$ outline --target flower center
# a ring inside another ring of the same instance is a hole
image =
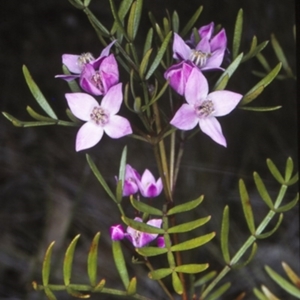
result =
[[[83,68],[85,64],[89,63],[95,60],[95,58],[93,56],[90,52],[86,52],[88,53],[83,53],[78,57],[77,62],[81,69],[82,68]]]
[[[91,81],[93,85],[97,87],[103,94],[104,90],[101,74],[100,76],[100,74],[97,70],[94,75],[91,77]]]
[[[99,106],[95,106],[97,107],[94,107],[90,115],[92,121],[93,120],[97,125],[101,125],[102,126],[108,123],[109,117],[107,113],[106,113],[104,109]]]
[[[199,67],[201,67],[205,65],[208,58],[211,57],[211,53],[205,53],[199,50],[192,49],[190,55],[190,59],[193,63]]]
[[[214,110],[214,106],[212,101],[210,100],[205,100],[198,106],[196,106],[196,112],[199,117],[206,117],[210,115]]]

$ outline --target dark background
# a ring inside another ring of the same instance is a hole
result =
[[[101,230],[99,268],[99,278],[106,278],[108,287],[121,287],[112,262],[108,227],[120,222],[118,212],[96,181],[86,164],[84,153],[75,153],[74,146],[76,129],[60,127],[16,128],[1,115],[0,129],[0,299],[44,299],[43,294],[32,291],[31,280],[39,281],[43,254],[50,242],[56,240],[53,253],[51,277],[53,282],[62,283],[62,261],[65,249],[75,234],[81,233],[76,252],[72,281],[82,283],[86,280],[86,259],[90,243],[95,233]],[[190,234],[194,235],[217,231],[217,237],[207,245],[191,255],[193,263],[211,261],[211,269],[220,270],[223,265],[219,244],[220,220],[224,206],[230,204],[231,220],[230,240],[233,254],[249,235],[245,223],[238,194],[238,179],[243,178],[248,186],[257,223],[266,215],[267,208],[255,191],[252,176],[254,170],[258,171],[264,179],[272,195],[276,195],[278,187],[267,171],[265,161],[268,156],[283,170],[286,158],[291,155],[297,167],[296,83],[292,78],[284,81],[275,80],[253,104],[260,106],[283,105],[280,111],[261,113],[236,110],[230,115],[220,119],[228,144],[228,149],[220,147],[200,132],[186,144],[175,198],[177,202],[191,200],[205,193],[205,200],[194,213],[183,217],[188,219],[212,215],[211,222]],[[1,3],[0,39],[1,89],[0,109],[22,120],[31,120],[26,111],[27,104],[39,111],[38,106],[26,86],[21,67],[25,63],[42,91],[61,119],[66,119],[64,112],[66,105],[64,93],[69,92],[66,82],[53,78],[61,72],[61,56],[64,52],[77,54],[89,51],[96,56],[101,52],[102,46],[83,12],[73,7],[67,0],[29,1],[11,1]],[[295,45],[291,30],[295,22],[294,1],[270,0],[266,1],[214,0],[197,1],[145,0],[143,18],[139,36],[143,39],[150,25],[146,11],[152,11],[159,23],[166,14],[165,9],[179,12],[182,27],[200,4],[204,5],[204,10],[197,24],[198,28],[212,21],[226,28],[229,49],[231,47],[234,22],[239,8],[244,8],[244,31],[241,51],[247,52],[253,35],[257,36],[259,42],[269,39],[271,33],[275,33],[284,50],[292,69],[296,73]],[[258,242],[258,252],[251,264],[244,269],[231,272],[232,286],[224,299],[232,299],[242,291],[247,291],[246,299],[254,299],[251,289],[264,284],[283,299],[289,299],[286,293],[276,287],[263,270],[265,263],[283,275],[281,261],[288,262],[299,275],[299,214],[297,208],[286,214],[280,229],[270,238]],[[151,148],[147,145],[135,142],[127,138],[114,140],[104,137],[100,144],[89,151],[110,185],[114,187],[114,177],[117,173],[120,155],[124,145],[129,145],[128,162],[141,172],[147,167],[158,176]],[[263,71],[255,58],[241,66],[227,88],[245,94],[259,79],[251,74],[252,70]],[[131,276],[137,274],[143,293],[155,299],[164,299],[155,282],[144,280],[147,270],[141,266],[129,264]],[[90,7],[94,14],[110,28],[112,22],[108,1],[93,0]],[[264,52],[273,68],[278,63],[270,44]],[[297,190],[297,186],[289,188],[287,200],[291,200]],[[94,294],[91,299],[113,299],[104,295]],[[58,299],[72,299],[66,293],[58,294]],[[128,262],[134,253],[128,250]],[[128,77],[122,77],[124,82],[128,81]],[[127,211],[132,214],[129,205]]]

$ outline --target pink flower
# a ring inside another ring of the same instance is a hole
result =
[[[203,75],[197,68],[193,68],[186,85],[185,94],[186,103],[181,106],[173,118],[170,122],[172,125],[182,130],[189,130],[194,128],[198,124],[203,132],[212,138],[216,142],[226,147],[226,140],[222,132],[221,125],[215,117],[227,115],[234,109],[241,99],[243,95],[226,90],[220,91],[216,91],[208,94],[208,84],[206,79]]]
[[[110,229],[110,235],[112,240],[116,241],[121,240],[123,239],[125,235],[124,230],[121,224],[119,224],[117,225],[111,226]]]
[[[191,65],[185,62],[179,62],[181,63],[171,66],[164,74],[165,79],[170,81],[169,82],[170,86],[180,95],[184,95],[186,83],[190,75],[193,68]]]
[[[87,122],[82,125],[77,134],[76,141],[76,151],[90,148],[97,144],[101,139],[104,132],[112,138],[116,139],[132,133],[132,130],[129,122],[127,119],[116,114],[119,110],[123,99],[122,88],[122,83],[119,83],[111,88],[103,98],[101,104],[101,105],[90,95],[83,93],[69,93],[65,95],[71,112],[78,118]]]
[[[127,163],[125,170],[125,177],[123,189],[123,196],[129,196],[134,194],[137,193],[138,189],[137,181],[140,180],[140,176],[138,172],[133,168],[129,165]]]
[[[174,33],[173,52],[173,58],[180,60],[189,61],[202,70],[213,69],[221,69],[220,66],[223,60],[227,44],[227,39],[226,34],[224,28],[218,33],[214,36],[212,36],[214,29],[214,22],[200,28],[198,31],[200,37],[200,41],[196,44],[194,35],[192,35],[190,41],[184,42],[182,38],[176,33]],[[188,45],[190,43],[191,47]]]
[[[158,196],[161,192],[163,188],[163,186],[161,178],[159,178],[156,182],[155,179],[151,172],[147,169],[146,169],[143,174],[140,180],[137,181],[138,186],[141,193],[144,197],[152,198]]]
[[[127,229],[127,233],[126,237],[130,240],[134,247],[138,248],[142,247],[146,245],[155,239],[159,235],[157,234],[152,234],[139,231],[128,226]],[[155,227],[160,228],[162,223],[162,219],[152,219],[147,222],[147,224]],[[142,218],[137,217],[133,220],[140,222],[142,222]],[[159,245],[162,245],[161,241]]]

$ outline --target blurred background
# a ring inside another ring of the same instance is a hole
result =
[[[46,299],[42,292],[33,292],[31,285],[32,280],[40,281],[43,256],[48,245],[55,240],[52,263],[51,282],[62,283],[62,261],[66,248],[75,235],[81,234],[76,250],[73,273],[73,282],[87,283],[86,260],[90,244],[94,235],[101,230],[99,253],[99,278],[106,278],[107,287],[121,287],[112,259],[110,247],[109,226],[120,222],[119,214],[111,200],[107,196],[87,166],[84,152],[76,153],[74,147],[77,128],[54,127],[20,128],[15,127],[1,115],[0,124],[0,299]],[[225,205],[230,205],[231,221],[230,239],[233,255],[249,235],[239,199],[238,179],[243,177],[248,188],[257,222],[262,220],[268,211],[266,206],[258,196],[252,178],[253,171],[258,171],[272,195],[276,196],[279,187],[269,173],[265,162],[268,157],[283,171],[287,157],[292,157],[297,167],[297,153],[296,84],[294,79],[275,80],[252,104],[256,106],[270,106],[283,105],[281,110],[264,113],[236,110],[231,114],[220,119],[228,144],[227,150],[216,144],[203,134],[199,133],[191,140],[186,143],[175,198],[177,203],[189,201],[204,193],[205,199],[195,212],[181,216],[183,220],[211,215],[211,222],[191,233],[189,237],[216,231],[217,235],[213,241],[190,255],[191,261],[201,263],[210,262],[211,270],[221,270],[224,264],[221,255],[219,239],[222,212]],[[40,112],[39,108],[26,85],[22,72],[22,64],[27,66],[36,82],[60,118],[65,119],[66,100],[63,95],[70,90],[65,82],[53,77],[61,72],[61,57],[63,53],[77,54],[90,51],[97,57],[103,48],[84,13],[71,5],[67,0],[21,1],[12,0],[1,3],[2,15],[0,23],[1,111],[8,112],[20,120],[31,120],[26,111],[27,105]],[[284,50],[292,69],[296,73],[295,43],[292,32],[295,21],[294,1],[268,0],[202,0],[181,1],[177,0],[145,0],[142,24],[139,35],[142,41],[150,25],[147,12],[151,11],[161,25],[167,9],[170,13],[176,9],[181,19],[181,29],[200,4],[204,9],[196,26],[200,27],[213,21],[226,29],[229,49],[232,44],[233,29],[239,8],[244,8],[244,27],[241,51],[248,52],[253,35],[257,36],[259,43],[270,38],[270,34],[274,33]],[[270,280],[263,268],[266,263],[279,273],[284,274],[280,263],[285,260],[299,275],[299,212],[298,207],[285,214],[283,224],[271,238],[258,241],[258,253],[248,267],[231,272],[227,280],[232,281],[232,287],[222,299],[232,299],[245,290],[247,294],[245,299],[255,299],[251,289],[265,283],[280,299],[292,299]],[[126,138],[114,140],[104,137],[100,144],[89,151],[110,186],[114,188],[119,161],[123,147],[128,144],[128,162],[141,173],[147,167],[158,177],[151,146]],[[264,71],[255,58],[242,65],[229,83],[228,89],[245,94],[259,79],[251,71]],[[165,299],[157,283],[145,279],[148,270],[142,265],[129,264],[130,276],[137,275],[142,293],[154,299]],[[112,21],[108,0],[92,0],[90,8],[103,23],[110,28]],[[270,44],[263,52],[273,68],[278,62]],[[298,185],[289,188],[286,200],[293,200]],[[124,247],[129,263],[134,252],[126,242]],[[95,294],[90,299],[115,299],[110,296]],[[73,299],[65,293],[57,293],[58,299]],[[133,211],[125,199],[125,210],[133,216]],[[128,81],[128,77],[123,76],[123,81]],[[164,201],[162,197],[154,201]]]

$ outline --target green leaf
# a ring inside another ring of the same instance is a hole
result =
[[[130,40],[125,29],[119,16],[117,12],[115,4],[113,0],[109,0],[112,14],[116,23],[115,23],[119,31],[123,34],[127,41],[131,41]]]
[[[198,19],[203,9],[203,6],[200,6],[195,12],[193,16],[189,19],[188,23],[187,23],[180,33],[180,36],[183,37],[190,31]]]
[[[211,218],[211,216],[207,216],[207,217],[202,218],[192,221],[183,224],[177,225],[172,227],[167,230],[168,233],[178,233],[187,232],[199,227],[207,223]]]
[[[256,56],[256,57],[266,71],[269,72],[271,71],[271,68],[265,57],[264,58],[263,54],[259,53]]]
[[[260,88],[261,89],[257,91],[260,92],[257,96],[262,92],[261,87],[265,88],[269,83],[273,81],[279,72],[281,68],[281,63],[278,63],[274,69],[273,69],[260,81],[246,93],[239,104],[240,105],[244,105],[250,103],[254,99],[252,93],[256,91],[256,90]]]
[[[147,109],[162,96],[169,85],[169,83],[167,80],[165,83],[158,94],[157,93],[157,82],[155,79],[156,86],[155,84],[155,88],[152,99],[150,101],[148,104],[143,106],[142,109],[144,112]]]
[[[211,233],[183,242],[172,246],[171,249],[171,251],[183,251],[196,248],[203,245],[207,243],[215,236],[215,232],[211,232]]]
[[[299,199],[299,193],[297,193],[296,197],[290,202],[287,204],[280,207],[276,209],[273,210],[276,212],[285,212],[290,210],[298,203]]]
[[[66,114],[71,121],[77,124],[81,124],[82,122],[82,121],[75,117],[71,111],[69,110],[71,109],[66,109]]]
[[[240,196],[242,204],[243,210],[248,227],[252,235],[253,234],[255,233],[255,227],[253,214],[250,199],[243,180],[241,178],[239,181],[239,186]]]
[[[194,200],[187,202],[183,204],[178,205],[172,208],[167,212],[167,216],[171,216],[170,215],[184,212],[189,211],[197,207],[203,201],[204,197],[203,195],[198,198]]]
[[[83,10],[87,16],[89,20],[96,32],[99,38],[101,39],[101,36],[108,37],[110,36],[110,34],[108,30],[106,28],[95,16],[88,8],[83,9]]]
[[[234,32],[233,41],[232,54],[233,60],[238,56],[241,40],[242,31],[243,23],[243,11],[244,10],[240,9],[237,15]]]
[[[137,281],[136,277],[133,277],[130,282],[127,289],[127,294],[130,295],[134,295],[136,293],[136,289]]]
[[[288,181],[287,185],[290,185],[288,186],[295,184],[298,180],[298,172]]]
[[[209,267],[209,264],[207,263],[205,264],[190,264],[182,265],[175,267],[175,271],[178,272],[186,273],[191,274],[199,273],[204,271],[205,270]]]
[[[300,289],[296,287],[282,277],[272,269],[268,266],[265,266],[265,269],[269,276],[282,288],[291,295],[292,295],[298,299],[300,299]]]
[[[175,11],[173,11],[172,18],[172,28],[173,32],[174,32],[178,33],[179,31],[179,27],[180,23],[178,13]]]
[[[49,281],[50,270],[51,258],[53,247],[55,243],[54,240],[48,247],[44,257],[42,272],[42,278],[43,286],[45,286],[46,287],[48,285]]]
[[[124,185],[125,177],[126,164],[127,158],[127,147],[126,145],[123,149],[121,157],[119,171],[119,175],[118,179],[121,180],[123,185]]]
[[[210,295],[206,298],[204,299],[209,300],[213,300],[220,299],[221,294],[222,295],[230,288],[231,284],[230,282],[224,284],[223,285]]]
[[[221,229],[221,237],[220,235],[221,243],[221,248],[224,260],[226,264],[229,264],[230,260],[230,257],[228,244],[229,226],[229,207],[228,205],[224,207],[223,215]]]
[[[89,154],[86,154],[86,158],[89,165],[95,176],[98,180],[104,189],[111,199],[117,203],[118,203],[116,198],[115,196],[110,189],[104,179],[100,172],[93,161]]]
[[[210,272],[197,280],[198,281],[195,281],[194,285],[195,287],[200,286],[206,283],[215,277],[217,273],[216,271],[212,271]]]
[[[133,0],[123,0],[121,3],[118,11],[118,15],[121,22],[123,23],[123,21],[129,10],[132,4]],[[118,27],[117,24],[117,22],[115,21],[111,30],[111,34],[114,34],[116,31]]]
[[[55,300],[57,299],[50,289],[48,288],[50,287],[46,287],[45,286],[44,291],[46,295],[49,300]]]
[[[255,289],[254,287],[253,292],[258,299],[261,300],[269,300],[269,298],[264,295],[261,291],[256,288]]]
[[[146,53],[143,58],[140,65],[139,70],[139,74],[141,78],[144,78],[144,74],[146,73],[148,64],[149,63],[149,59],[153,49],[151,47]]]
[[[150,279],[157,280],[161,279],[169,275],[173,272],[171,268],[160,268],[162,269],[158,269],[150,272],[148,275]]]
[[[88,7],[91,1],[92,0],[84,0],[83,2],[85,7]]]
[[[232,266],[230,266],[234,269],[239,269],[243,268],[250,263],[257,251],[257,243],[254,242],[252,245],[252,248],[250,254],[248,258],[245,262],[241,263],[232,264]]]
[[[93,239],[92,243],[91,244],[88,256],[87,266],[87,270],[90,282],[92,287],[96,286],[97,278],[97,263],[98,245],[100,236],[100,232],[98,232]]]
[[[27,106],[26,109],[30,116],[35,119],[39,121],[50,122],[55,122],[57,121],[53,119],[39,114],[34,111],[30,106]]]
[[[172,284],[174,289],[177,294],[181,295],[183,292],[183,288],[182,283],[177,273],[175,272],[173,272],[172,275]]]
[[[29,127],[42,126],[51,125],[55,125],[57,121],[54,120],[50,122],[42,121],[33,121],[35,122],[29,121],[31,122],[25,122],[17,119],[11,115],[5,112],[2,112],[2,113],[14,126],[19,127]]]
[[[146,80],[148,80],[157,68],[160,63],[167,48],[171,37],[172,36],[172,32],[169,32],[165,39],[164,40],[155,58],[146,75]]]
[[[266,159],[267,165],[270,171],[273,176],[280,184],[285,185],[285,181],[281,174],[275,165],[272,161],[271,159],[267,159],[267,161]]]
[[[230,78],[236,70],[237,68],[240,64],[243,57],[243,53],[239,53],[241,54],[235,58],[235,59],[228,67],[223,73],[218,80],[215,85],[213,89],[214,90],[220,90],[222,87],[223,89],[225,88],[228,81],[226,83],[225,77],[229,77],[228,79]]]
[[[75,79],[67,82],[70,89],[73,93],[79,92],[83,92],[82,91],[77,83]],[[71,74],[67,67],[64,65],[62,65],[62,70],[65,75],[69,75]]]
[[[254,35],[251,47],[249,51],[243,58],[242,62],[244,62],[255,56],[259,53],[267,46],[268,42],[268,41],[263,42],[257,46],[254,44],[257,42],[253,40],[257,38]],[[255,45],[256,46],[255,48],[251,48]]]
[[[121,247],[120,242],[118,241],[112,241],[112,249],[114,260],[117,270],[125,288],[126,290],[129,285],[129,278],[127,269],[123,253]]]
[[[287,160],[286,164],[285,175],[285,180],[287,183],[290,179],[292,175],[294,166],[293,161],[290,157]]]
[[[259,235],[255,235],[256,237],[256,238],[260,239],[264,239],[270,237],[279,227],[283,219],[283,215],[282,212],[279,216],[279,218],[274,228],[271,230],[265,233]]]
[[[243,106],[238,107],[243,110],[253,111],[260,112],[264,112],[277,110],[281,108],[283,106],[267,107],[255,107]]]
[[[300,287],[300,279],[296,273],[289,267],[289,265],[284,262],[282,262],[282,266],[287,275],[294,285]]]
[[[143,202],[135,200],[132,196],[130,199],[132,206],[136,209],[141,212],[151,214],[149,215],[163,216],[163,212],[160,210]]]
[[[84,299],[90,298],[90,295],[88,294],[84,294],[76,290],[76,285],[75,285],[71,287],[66,287],[66,291],[69,292],[67,293],[74,297]]]
[[[122,202],[123,194],[123,184],[121,180],[118,180],[116,188],[116,199],[118,204],[120,204]]]
[[[270,197],[268,192],[261,178],[257,172],[254,172],[253,175],[256,186],[257,189],[260,195],[263,200],[271,210],[275,207],[274,206],[271,198]]]
[[[213,90],[215,91],[220,90],[224,90],[228,83],[229,79],[230,78],[228,74],[223,75],[225,76],[221,76],[219,80],[218,79],[218,84],[216,85],[215,86]]]
[[[29,71],[25,65],[23,65],[22,69],[27,84],[32,94],[38,103],[41,107],[47,114],[49,116],[53,119],[58,119],[56,115],[45,98],[36,84],[32,78],[29,72]]]
[[[168,252],[168,250],[167,248],[149,247],[143,247],[141,248],[136,248],[137,253],[141,254],[140,255],[148,257],[160,255]]]
[[[63,268],[63,272],[64,282],[65,286],[68,286],[70,283],[71,274],[72,270],[72,266],[74,255],[75,248],[78,240],[80,236],[80,234],[78,234],[72,241],[66,251],[64,261]]]
[[[124,216],[121,217],[125,224],[139,231],[149,233],[162,234],[165,232],[164,229],[155,227],[147,224],[130,219]]]
[[[147,34],[145,43],[143,52],[143,56],[145,56],[149,49],[151,48],[153,36],[153,28],[150,28]]]
[[[94,290],[97,291],[101,291],[104,287],[106,282],[105,279],[103,279],[95,286]]]
[[[164,40],[164,36],[162,31],[158,23],[157,24],[156,22],[154,27],[161,42],[165,41]]]

